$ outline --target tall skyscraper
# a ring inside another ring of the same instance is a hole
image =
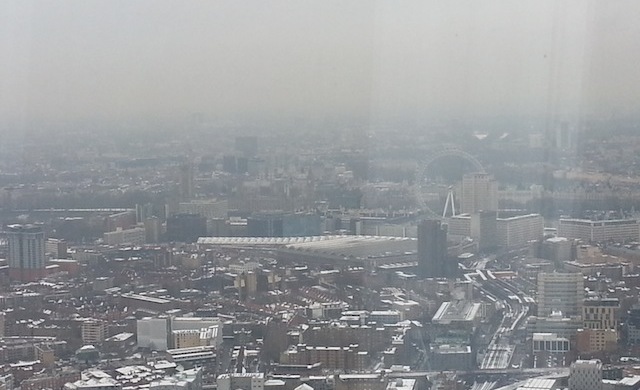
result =
[[[439,220],[423,220],[418,226],[418,269],[420,277],[454,277],[457,270],[457,263],[453,261],[449,262],[447,254],[447,232],[446,227],[442,226]]]
[[[565,317],[581,316],[583,314],[584,292],[584,279],[582,273],[548,273],[542,272],[538,274],[538,317],[546,317],[555,311],[561,311]]]
[[[30,225],[24,225],[16,224],[7,226],[8,256],[9,273],[10,279],[25,282],[38,280],[42,278],[46,275],[45,257],[45,242],[44,233],[41,227]]]
[[[568,122],[562,122],[557,125],[555,132],[555,147],[559,149],[569,149],[573,147],[575,134],[573,129]]]
[[[181,200],[186,201],[191,200],[194,196],[195,189],[194,188],[194,168],[192,163],[188,162],[180,166],[179,173],[179,188],[180,196]]]
[[[485,173],[472,173],[463,175],[462,184],[462,212],[472,214],[478,213],[480,211],[497,211],[498,207],[498,185],[493,175]]]

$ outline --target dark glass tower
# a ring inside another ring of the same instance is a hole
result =
[[[457,266],[455,262],[448,261],[447,250],[447,234],[446,227],[442,226],[439,220],[423,220],[418,226],[418,270],[419,276],[432,278],[441,277],[455,277]]]

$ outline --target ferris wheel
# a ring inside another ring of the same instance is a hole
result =
[[[435,216],[444,218],[449,210],[451,210],[451,215],[456,215],[455,192],[455,181],[460,179],[445,178],[437,172],[437,165],[447,159],[457,159],[462,162],[463,169],[465,173],[475,172],[478,173],[486,173],[485,169],[477,158],[465,151],[454,145],[441,145],[434,153],[429,155],[416,169],[415,185],[417,202],[420,208],[428,214]],[[434,211],[441,206],[442,200],[446,196],[443,213]]]

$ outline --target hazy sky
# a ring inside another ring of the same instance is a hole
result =
[[[243,114],[318,118],[335,115],[371,117],[535,115],[571,119],[581,115],[637,114],[640,106],[640,1],[475,0],[465,1],[344,1],[265,0],[165,1],[161,0],[49,1],[0,1],[0,120],[9,121],[186,117],[198,111],[211,118],[239,117]]]

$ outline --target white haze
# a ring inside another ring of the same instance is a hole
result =
[[[637,115],[640,99],[640,1],[475,1],[277,1],[245,1],[229,0],[207,1],[21,1],[0,2],[0,120],[5,122],[184,117],[196,112],[214,118],[238,118],[244,115],[318,118],[339,115],[361,118],[396,118],[522,115],[566,118],[595,115]]]

